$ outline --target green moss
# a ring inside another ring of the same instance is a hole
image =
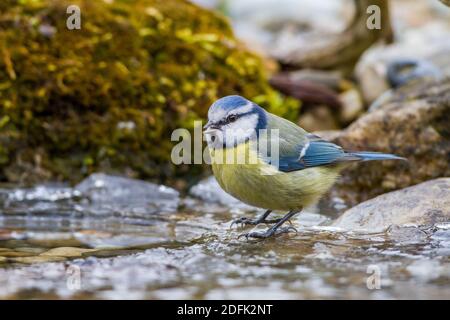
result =
[[[260,58],[243,47],[234,37],[227,21],[223,17],[182,0],[116,0],[111,2],[82,0],[3,0],[0,4],[0,179],[12,181],[40,179],[69,179],[74,181],[93,171],[116,171],[143,178],[162,180],[187,172],[170,164],[171,132],[178,127],[192,128],[194,119],[204,119],[209,105],[216,99],[224,95],[237,93],[260,103],[273,112],[292,118],[298,114],[299,102],[282,97],[270,87]],[[81,8],[81,30],[67,30],[66,25],[66,8],[74,3]]]

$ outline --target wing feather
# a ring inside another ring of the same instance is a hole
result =
[[[288,172],[300,170],[313,167],[329,165],[335,163],[351,160],[360,160],[346,152],[339,146],[323,139],[318,136],[308,133],[298,126],[291,122],[282,118],[270,114],[268,125],[268,129],[276,128],[279,129],[279,152],[278,169],[283,172]],[[269,151],[268,156],[262,157],[268,163],[272,162]]]

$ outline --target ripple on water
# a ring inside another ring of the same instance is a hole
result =
[[[38,187],[29,189],[0,189],[0,297],[107,298],[111,299],[136,298],[191,298],[222,299],[263,298],[286,299],[309,298],[364,298],[375,299],[440,297],[450,299],[450,224],[441,224],[430,227],[413,226],[393,227],[384,232],[373,233],[351,232],[328,226],[330,219],[315,213],[306,213],[293,220],[300,232],[266,241],[249,242],[237,239],[237,235],[245,230],[229,228],[229,221],[241,215],[242,211],[223,210],[223,206],[190,198],[180,200],[178,194],[169,191],[167,201],[174,200],[178,209],[165,203],[156,211],[156,204],[147,206],[149,199],[137,203],[138,210],[133,210],[133,202],[125,200],[130,196],[117,191],[118,206],[114,208],[102,205],[108,201],[106,192],[94,197],[97,188],[106,188],[99,180],[112,184],[117,181],[102,176],[91,180],[88,188],[78,192],[65,186]],[[375,284],[373,275],[379,275],[380,290],[368,288]],[[127,180],[120,183],[134,183]],[[255,209],[248,209],[250,215]]]

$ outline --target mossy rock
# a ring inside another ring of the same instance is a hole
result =
[[[141,178],[162,181],[202,171],[202,166],[177,167],[171,164],[170,154],[173,143],[169,140],[173,130],[180,127],[192,129],[194,120],[205,118],[209,106],[215,99],[228,94],[240,94],[257,102],[271,111],[292,119],[298,115],[299,102],[283,97],[269,86],[262,60],[236,40],[226,18],[182,0],[117,0],[113,1],[65,0],[1,0],[0,8],[0,180],[32,182],[46,180],[67,180],[76,181],[94,171],[115,172]],[[68,5],[78,5],[81,10],[81,30],[69,30],[66,25]]]

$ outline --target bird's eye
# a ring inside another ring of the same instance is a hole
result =
[[[227,122],[232,122],[236,121],[237,117],[236,115],[231,115],[227,117]]]

